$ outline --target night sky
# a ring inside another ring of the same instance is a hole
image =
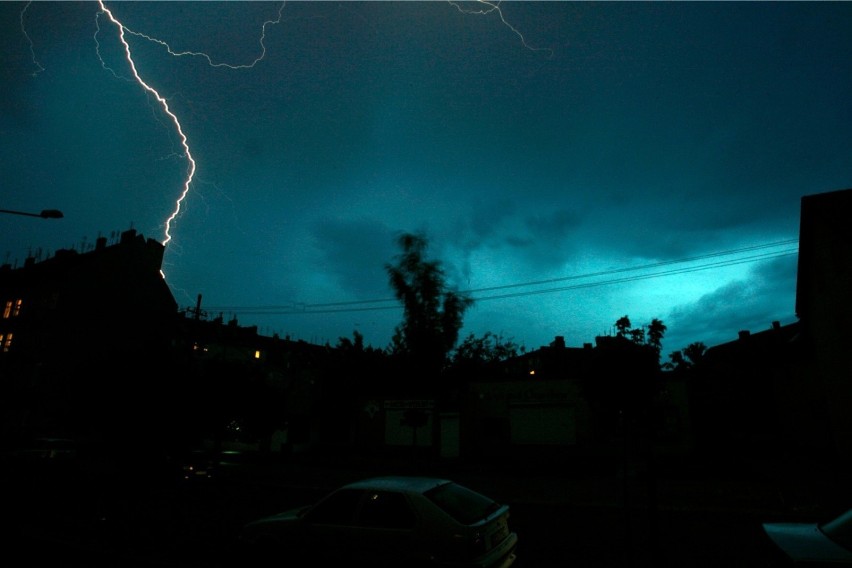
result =
[[[533,350],[561,335],[573,347],[612,332],[614,321],[627,314],[636,327],[659,317],[667,327],[663,355],[699,340],[710,346],[734,339],[742,328],[755,332],[795,321],[796,256],[801,196],[852,187],[852,2],[506,2],[499,4],[436,2],[173,2],[110,2],[105,5],[122,24],[140,78],[163,97],[187,137],[188,155],[173,119],[133,75],[115,25],[95,2],[0,2],[0,208],[22,211],[61,209],[64,219],[0,215],[0,251],[4,263],[20,266],[28,255],[46,259],[59,249],[89,250],[100,235],[110,239],[130,228],[166,244],[164,274],[181,308],[194,307],[199,293],[207,313],[294,339],[333,344],[357,330],[369,346],[386,347],[401,316],[384,265],[394,261],[399,233],[421,231],[429,240],[429,257],[442,263],[451,289],[470,291],[474,300],[461,335],[492,333]],[[190,169],[190,155],[197,167],[177,217],[170,220]]]

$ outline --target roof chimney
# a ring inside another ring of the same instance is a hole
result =
[[[780,321],[776,321],[778,320],[772,322],[772,329],[777,330],[778,330],[781,328]]]
[[[738,332],[738,336],[740,340],[744,340],[748,338],[750,335],[750,331],[748,330],[742,330]]]
[[[135,229],[129,229],[121,233],[120,240],[120,244],[132,243],[136,236],[137,232]]]

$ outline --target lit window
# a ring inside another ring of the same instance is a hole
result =
[[[22,304],[22,300],[18,299],[15,303],[14,308],[12,315],[14,317],[20,315],[20,312]]]
[[[0,341],[2,341],[2,351],[4,352],[8,352],[10,348],[13,336],[13,334],[12,333],[8,333],[3,340],[1,335],[0,337]]]
[[[10,300],[6,302],[3,314],[3,318],[7,320],[10,316],[12,307],[12,301]]]
[[[260,350],[256,350],[254,356],[255,359],[260,359],[261,357],[261,352]]]

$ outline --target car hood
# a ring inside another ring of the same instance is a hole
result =
[[[852,553],[831,540],[822,532],[817,524],[789,523],[763,523],[764,530],[774,543],[792,559],[797,562],[812,561],[852,563]]]

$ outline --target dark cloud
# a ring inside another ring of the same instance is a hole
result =
[[[400,252],[395,246],[394,233],[379,222],[361,219],[322,219],[315,223],[313,234],[319,254],[316,264],[317,273],[328,273],[335,277],[341,293],[350,297],[354,300],[364,300],[385,299],[393,296],[387,282],[386,264],[392,262],[392,258]]]

